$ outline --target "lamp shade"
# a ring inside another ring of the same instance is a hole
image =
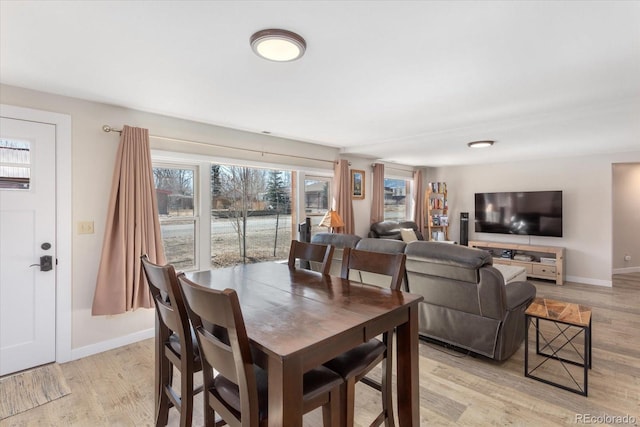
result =
[[[335,210],[329,210],[325,215],[319,224],[319,226],[328,227],[333,229],[341,227],[345,225],[342,219],[339,215]]]

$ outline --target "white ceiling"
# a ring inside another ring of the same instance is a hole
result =
[[[77,2],[1,0],[0,5],[0,83],[70,96],[254,132],[268,131],[277,136],[339,147],[345,152],[413,166],[456,165],[636,150],[640,149],[640,2],[636,1],[479,1],[475,2],[421,1],[194,1],[95,1]],[[267,28],[284,28],[301,34],[309,46],[303,59],[289,63],[274,63],[257,58],[248,44],[252,32]],[[498,141],[491,149],[469,150],[466,142],[489,138]]]

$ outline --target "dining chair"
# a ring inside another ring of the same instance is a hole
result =
[[[228,424],[232,426],[252,427],[266,425],[268,420],[268,373],[253,363],[252,352],[237,294],[233,289],[216,290],[201,286],[180,274],[178,278],[190,318],[194,328],[200,347],[203,365],[205,426],[210,427],[216,425],[215,417],[216,413]],[[340,418],[340,388],[344,380],[337,374],[322,365],[305,373],[303,379],[303,409],[305,413],[322,406],[324,426],[338,426]]]
[[[392,398],[392,347],[393,329],[382,333],[382,341],[377,338],[373,338],[366,342],[344,353],[324,364],[328,368],[341,375],[345,382],[341,388],[341,403],[343,407],[344,425],[353,426],[354,422],[355,390],[355,384],[360,381],[380,391],[382,396],[382,411],[370,425],[377,426],[384,422],[386,426],[395,426]],[[374,273],[391,277],[389,286],[393,290],[399,290],[405,275],[405,268],[406,256],[402,253],[389,253],[373,252],[349,248],[344,248],[341,277],[346,279],[350,278],[350,272],[360,271]],[[382,380],[380,384],[366,376],[369,372],[382,362]]]
[[[289,253],[288,264],[290,268],[295,268],[297,259],[302,261],[315,262],[319,263],[320,265],[319,271],[323,274],[328,275],[331,267],[331,260],[333,255],[334,247],[331,245],[325,245],[302,242],[292,239]]]
[[[170,264],[162,266],[152,263],[146,255],[142,255],[141,259],[144,272],[155,304],[156,316],[155,351],[155,404],[156,426],[163,426],[167,425],[170,407],[174,407],[180,412],[180,427],[188,427],[192,425],[193,402],[194,395],[203,390],[201,386],[194,389],[194,373],[202,370],[201,359],[197,342],[187,315],[187,311],[179,287],[174,267]],[[173,386],[173,367],[180,371],[180,385],[179,394]]]

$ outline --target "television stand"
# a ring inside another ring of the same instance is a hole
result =
[[[516,244],[499,242],[477,241],[470,241],[467,246],[487,250],[492,254],[494,264],[503,264],[524,267],[528,277],[551,280],[555,281],[557,285],[564,285],[564,280],[565,258],[564,256],[565,248],[563,247]],[[508,254],[508,257],[503,257],[503,253]]]

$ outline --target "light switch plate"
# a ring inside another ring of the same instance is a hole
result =
[[[94,232],[94,222],[92,221],[81,221],[77,223],[78,230],[78,234],[93,234]]]

